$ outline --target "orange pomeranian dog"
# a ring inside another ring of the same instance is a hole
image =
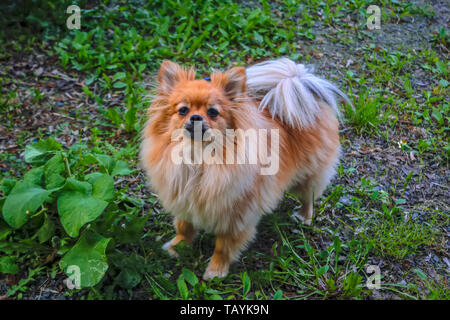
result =
[[[286,58],[260,63],[248,68],[236,67],[224,72],[213,72],[210,81],[195,79],[194,69],[187,70],[170,61],[163,61],[158,76],[158,91],[148,111],[148,121],[143,133],[143,141],[141,147],[141,161],[150,179],[151,186],[158,193],[161,205],[174,216],[176,236],[163,246],[170,254],[177,255],[173,247],[181,241],[191,243],[198,229],[213,233],[217,236],[214,253],[203,278],[226,277],[230,265],[254,237],[259,220],[263,214],[273,211],[287,190],[297,194],[303,203],[298,215],[305,224],[311,224],[314,200],[320,196],[334,175],[340,152],[338,129],[338,110],[335,99],[336,95],[348,100],[342,92],[329,82],[315,76],[303,65],[297,64]]]

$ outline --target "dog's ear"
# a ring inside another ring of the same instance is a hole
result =
[[[221,87],[224,91],[226,96],[231,100],[242,96],[246,91],[246,72],[244,67],[235,67],[223,73],[213,73],[211,77],[212,84],[216,86]]]
[[[166,93],[170,92],[176,83],[182,80],[195,80],[195,72],[193,69],[187,70],[181,67],[176,63],[172,62],[168,60],[164,60],[161,65],[158,77],[159,88],[162,93]]]

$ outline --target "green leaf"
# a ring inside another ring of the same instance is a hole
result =
[[[92,73],[92,74],[85,78],[85,85],[88,86],[92,84],[93,82],[97,77],[98,76],[94,73]]]
[[[79,164],[83,165],[87,165],[97,163],[98,161],[94,154],[90,153],[84,156],[81,156],[81,158],[79,162]],[[75,152],[77,152],[76,150]]]
[[[49,189],[53,189],[58,188],[63,186],[65,179],[61,175],[65,170],[64,158],[61,152],[57,152],[44,166],[44,172],[46,188]]]
[[[83,193],[90,194],[92,193],[92,186],[89,182],[80,181],[74,178],[68,178],[64,187],[64,190],[69,191],[78,191]]]
[[[306,252],[310,255],[312,251],[312,248],[306,240],[304,244],[304,245]]]
[[[81,287],[91,287],[97,284],[102,279],[108,268],[108,265],[105,252],[107,246],[111,238],[105,238],[98,234],[91,231],[84,231],[76,244],[65,255],[60,261],[60,265],[66,274],[72,278],[73,276],[77,276],[76,271],[79,270],[79,278]]]
[[[6,240],[7,236],[12,232],[12,230],[1,218],[0,216],[0,242],[4,240]]]
[[[439,124],[443,124],[443,117],[442,113],[438,110],[439,109],[433,108],[432,115],[438,122]]]
[[[329,266],[327,265],[326,265],[322,266],[322,267],[318,269],[317,274],[317,276],[321,276],[325,274],[329,269]]]
[[[336,254],[337,256],[341,251],[342,242],[341,242],[339,237],[335,237],[334,240],[334,246]]]
[[[41,167],[37,167],[30,170],[24,175],[24,180],[29,181],[30,183],[38,185],[43,186],[44,168],[42,165]]]
[[[35,212],[44,202],[52,192],[44,189],[34,184],[24,180],[17,183],[6,199],[2,210],[5,221],[12,227],[17,229],[23,226],[27,222],[29,215]]]
[[[241,276],[241,278],[243,285],[243,297],[246,297],[249,292],[250,292],[251,286],[251,282],[250,278],[247,273],[248,272],[244,272]]]
[[[282,297],[283,293],[281,289],[278,289],[273,296],[273,300],[282,300],[283,296]]]
[[[57,152],[51,159],[47,161],[47,162],[44,166],[44,172],[45,176],[48,176],[53,173],[57,173],[59,174],[63,172],[64,172],[65,168],[63,156],[61,152]]]
[[[36,234],[41,244],[46,242],[47,241],[54,235],[56,227],[55,226],[54,222],[47,216],[49,215],[45,215],[45,219],[43,224],[40,228]]]
[[[108,256],[109,261],[115,266],[119,268],[121,271],[117,277],[116,276],[115,282],[123,288],[130,289],[134,287],[139,284],[142,279],[142,275],[145,273],[146,265],[145,261],[143,257],[135,253],[129,254],[125,254],[121,253],[116,255],[113,254]]]
[[[134,217],[130,222],[126,222],[123,227],[118,225],[115,229],[114,235],[118,242],[125,244],[138,242],[142,235],[142,231],[149,216],[145,216],[141,217]]]
[[[92,185],[92,196],[98,199],[100,199],[108,202],[114,199],[115,194],[114,193],[114,180],[110,175],[97,172],[90,174],[86,176],[87,181]]]
[[[447,65],[439,60],[434,63],[436,64],[438,71],[439,69],[439,72],[445,75],[447,74]]]
[[[1,273],[10,274],[14,274],[18,273],[19,269],[19,267],[15,264],[13,259],[10,257],[6,257],[8,256],[4,257],[0,257],[0,275]]]
[[[113,171],[115,165],[115,161],[111,156],[100,154],[98,154],[94,156],[97,160],[100,166],[109,174]]]
[[[123,269],[119,274],[115,280],[119,286],[120,285],[123,288],[127,289],[131,289],[135,287],[135,286],[139,284],[142,278],[141,274],[131,269]]]
[[[264,39],[260,34],[255,31],[254,30],[253,36],[254,34],[255,41],[259,44],[261,44],[264,40]]]
[[[185,280],[193,287],[199,282],[197,277],[191,270],[184,268],[183,267],[182,273]]]
[[[128,131],[132,131],[134,128],[135,123],[136,125],[137,115],[136,117],[137,109],[138,108],[133,107],[129,107],[126,113],[125,113],[126,129]]]
[[[180,293],[181,297],[183,300],[187,300],[189,297],[189,292],[186,284],[182,277],[179,277],[177,281],[177,286]]]
[[[114,74],[113,78],[113,82],[117,81],[118,80],[124,79],[126,77],[126,73],[124,72],[116,72],[118,73]]]
[[[440,79],[439,84],[444,88],[448,88],[446,87],[450,84],[449,83],[448,81],[444,79]]]
[[[141,73],[145,70],[146,66],[146,64],[139,64],[138,68],[138,72]]]
[[[108,119],[112,121],[115,125],[119,126],[122,124],[123,120],[121,114],[117,109],[118,108],[109,108],[107,111],[106,116]]]
[[[8,195],[14,187],[16,183],[16,180],[8,178],[6,178],[2,180],[0,187],[1,193],[2,191],[4,195]]]
[[[116,162],[111,174],[112,176],[121,175],[127,175],[133,172],[130,170],[126,162],[125,162],[121,160],[116,161]]]
[[[64,182],[67,180],[59,174],[51,174],[47,177],[46,178],[46,188],[50,190],[58,189],[64,186]]]
[[[414,171],[411,171],[407,176],[405,179],[405,184],[404,182],[403,186],[405,189],[406,187],[410,181],[414,173]]]
[[[95,159],[101,167],[101,171],[111,175],[111,176],[120,175],[126,175],[132,172],[129,168],[126,162],[119,160],[116,161],[114,158],[108,155],[100,154],[90,154],[85,161],[92,161],[92,159]]]
[[[57,199],[57,207],[61,222],[68,235],[72,237],[77,237],[82,226],[89,222],[93,221],[100,216],[108,204],[106,201],[96,198],[91,195],[92,187],[88,182],[84,182],[78,181],[72,178],[68,178],[64,190]]]
[[[119,81],[117,83],[116,81],[113,85],[113,87],[118,89],[126,87],[126,83]]]
[[[53,139],[50,138],[45,140],[41,140],[34,144],[27,145],[25,148],[25,161],[32,164],[42,164],[46,162],[55,152],[62,149],[62,145]]]
[[[421,270],[417,268],[414,269],[415,272],[421,279],[426,280],[427,280],[427,277],[425,273]]]

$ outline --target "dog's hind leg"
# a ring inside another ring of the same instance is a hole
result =
[[[299,184],[293,188],[293,192],[297,194],[300,199],[302,203],[302,207],[298,211],[294,213],[294,216],[304,223],[306,225],[311,225],[313,216],[313,205],[315,200],[320,197],[326,188],[335,173],[334,165],[330,165],[330,166],[318,174],[316,174],[309,178],[304,181],[303,183]]]
[[[313,213],[313,205],[315,197],[314,189],[311,185],[310,180],[301,185],[296,186],[293,191],[295,192],[302,202],[302,206],[299,210],[294,212],[294,218],[300,220],[303,224],[307,225],[311,225],[312,221]]]

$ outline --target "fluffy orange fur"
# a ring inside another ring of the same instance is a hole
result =
[[[261,111],[257,108],[260,101],[247,96],[245,68],[234,68],[224,73],[216,72],[211,75],[211,82],[195,79],[195,70],[185,70],[173,62],[163,61],[158,77],[159,85],[157,94],[148,111],[148,121],[144,129],[141,150],[141,161],[149,177],[152,188],[158,193],[161,203],[166,210],[172,213],[177,235],[164,246],[171,254],[177,254],[172,247],[181,241],[191,242],[197,230],[204,230],[214,233],[217,237],[215,250],[203,279],[226,276],[230,265],[254,237],[259,219],[263,214],[273,211],[287,190],[297,193],[303,205],[299,213],[305,223],[311,224],[314,199],[321,195],[333,174],[339,155],[338,121],[334,112],[323,101],[318,101],[321,111],[313,125],[307,128],[292,127],[285,124],[277,117],[273,117],[268,110]],[[279,171],[274,175],[260,175],[261,164],[174,164],[171,160],[171,151],[179,142],[170,140],[173,130],[182,128],[193,114],[201,115],[209,127],[223,132],[227,129],[279,129]],[[208,116],[207,109],[212,104],[218,109],[219,115],[214,119]],[[181,105],[189,106],[189,113],[182,116],[177,111]]]

